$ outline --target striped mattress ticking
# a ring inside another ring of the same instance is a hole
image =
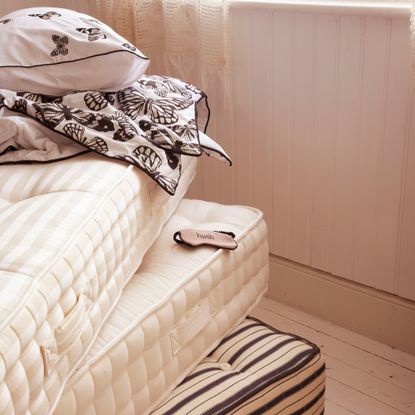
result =
[[[89,350],[109,315],[116,305],[125,287],[141,263],[144,256],[177,206],[195,175],[196,161],[194,157],[184,157],[181,183],[175,196],[170,196],[145,174],[131,165],[92,154],[87,154],[53,163],[0,166],[0,415],[51,415],[65,384]]]
[[[267,414],[296,415],[302,414],[311,415],[320,415],[324,413],[325,371],[324,361],[317,346],[295,335],[280,332],[253,318],[248,318],[228,335],[214,351],[198,365],[161,405],[151,415],[189,414],[198,415],[228,415],[232,414],[247,415]]]

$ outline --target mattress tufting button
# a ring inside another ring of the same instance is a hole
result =
[[[220,363],[219,367],[221,367],[219,368],[225,371],[229,371],[232,370],[232,366],[228,363]]]

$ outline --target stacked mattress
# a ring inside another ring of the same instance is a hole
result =
[[[0,414],[113,415],[151,415],[184,414],[206,415],[247,414],[320,415],[324,412],[325,366],[318,347],[294,335],[279,332],[254,319],[246,318],[268,288],[268,254],[267,231],[262,213],[254,208],[222,205],[182,198],[195,173],[195,159],[185,157],[181,183],[175,196],[170,196],[146,175],[131,166],[90,155],[83,156],[51,164],[3,167],[0,171],[0,227],[2,231],[0,248]],[[173,237],[177,230],[223,231],[234,236],[238,246],[236,250],[225,250],[209,245],[191,247],[176,243]]]
[[[0,415],[96,415],[141,415],[154,413],[183,413],[184,404],[169,406],[187,375],[245,319],[267,290],[268,272],[267,230],[261,212],[253,208],[222,205],[182,199],[195,174],[196,158],[204,153],[231,164],[225,151],[202,132],[207,127],[208,111],[205,93],[192,85],[174,78],[144,75],[149,60],[134,46],[103,23],[92,17],[69,10],[43,7],[17,11],[2,18],[1,31],[9,43],[2,52],[3,77],[0,81],[0,381]],[[191,248],[173,238],[176,232],[185,229],[219,231],[237,250],[229,251],[206,245]],[[116,65],[120,72],[95,69]],[[305,347],[305,353],[314,353],[315,349]]]
[[[268,249],[265,223],[260,212],[252,208],[228,206],[193,200],[183,200],[145,257],[141,266],[125,289],[118,303],[103,326],[92,347],[66,385],[63,395],[56,409],[56,414],[146,414],[156,407],[215,346],[238,324],[257,303],[267,288],[268,274]],[[226,251],[207,246],[194,249],[173,242],[173,233],[184,228],[207,230],[221,230],[233,232],[239,245],[235,251]]]
[[[105,320],[118,301],[124,287],[138,268],[143,257],[176,207],[194,176],[196,159],[185,157],[180,187],[173,198],[147,176],[132,166],[120,162],[107,160],[94,155],[84,155],[76,158],[51,164],[2,166],[0,170],[0,227],[2,231],[0,245],[0,414],[47,414],[52,411],[68,378],[88,351]]]

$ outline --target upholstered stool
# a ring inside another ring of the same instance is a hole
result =
[[[325,371],[324,361],[317,346],[295,335],[280,332],[256,319],[248,318],[229,334],[209,356],[202,361],[158,408],[151,415],[172,414],[214,415],[223,414],[268,414],[295,415],[299,414],[320,415],[324,413]]]

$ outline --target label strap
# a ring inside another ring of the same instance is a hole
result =
[[[223,249],[233,250],[237,248],[238,244],[235,240],[235,235],[233,232],[223,231],[212,231],[202,230],[188,229],[184,229],[179,231],[175,232],[173,238],[176,243],[180,244],[184,244],[192,247],[196,247],[202,245],[208,245]]]

